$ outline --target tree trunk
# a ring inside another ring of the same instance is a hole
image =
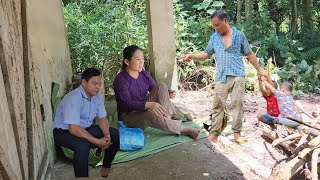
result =
[[[297,0],[291,0],[291,20],[290,27],[291,37],[292,39],[296,38],[297,33],[298,29],[298,23],[297,8]]]
[[[306,40],[311,41],[311,44],[313,44],[314,40],[314,36],[313,19],[312,11],[313,7],[313,0],[302,0],[302,26],[303,38]]]
[[[237,0],[237,23],[241,23],[241,16],[242,10],[241,12],[242,6],[242,0]]]
[[[254,13],[259,13],[259,4],[258,0],[254,0],[253,5],[253,9]]]
[[[250,21],[252,19],[253,5],[253,0],[245,0],[245,9],[246,21]]]

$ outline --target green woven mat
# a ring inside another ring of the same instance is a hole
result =
[[[119,151],[114,159],[113,164],[124,162],[132,160],[153,154],[158,153],[167,149],[169,149],[182,144],[193,141],[193,139],[183,135],[179,136],[170,134],[166,132],[152,128],[147,128],[144,132],[144,134],[147,139],[147,144],[143,149],[135,151],[127,152],[123,152]],[[60,85],[56,83],[52,83],[52,95],[51,100],[53,112],[55,111],[62,98],[58,96],[58,92],[60,88]],[[91,149],[89,156],[89,164],[96,166],[102,165],[102,161],[103,153],[98,155],[96,154],[97,149]],[[61,147],[66,157],[73,160],[73,151],[67,148]],[[117,114],[115,114],[115,117],[109,116],[109,123],[111,127],[117,127]],[[190,127],[198,127],[198,128],[202,127],[202,122],[204,121],[199,121],[199,125],[193,122],[183,122],[183,125]],[[200,137],[201,138],[208,136],[204,131]]]
[[[135,151],[127,152],[119,151],[113,161],[113,165],[114,164],[120,163],[136,159],[157,153],[177,146],[185,143],[193,141],[190,137],[182,135],[178,136],[179,135],[173,135],[163,131],[157,129],[151,128],[147,128],[144,132],[144,134],[147,139],[147,143],[143,149]],[[90,164],[96,167],[102,165],[103,152],[100,157],[96,155],[96,149],[91,149],[89,157],[89,164]],[[64,153],[68,158],[72,159],[73,155],[73,151],[69,149],[62,147]],[[190,127],[199,127],[201,126],[193,122],[184,122],[183,125]],[[204,131],[200,137],[203,138],[207,136],[207,135]]]

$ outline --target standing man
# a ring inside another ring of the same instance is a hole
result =
[[[112,161],[119,149],[119,131],[114,128],[110,128],[108,123],[106,110],[104,104],[104,98],[100,91],[102,84],[102,77],[99,70],[92,68],[88,68],[81,74],[81,86],[65,95],[57,108],[53,124],[53,132],[55,144],[68,148],[74,151],[73,164],[74,172],[76,177],[89,177],[88,168],[88,160],[90,148],[95,148],[99,147],[105,149],[103,164],[100,172],[101,176],[105,177],[109,174]],[[99,118],[99,125],[93,125],[92,123],[95,118]]]
[[[227,13],[223,10],[216,10],[211,16],[211,22],[216,32],[212,35],[205,51],[193,54],[187,54],[182,57],[186,61],[190,61],[194,59],[202,60],[206,59],[215,54],[216,58],[216,80],[213,104],[212,126],[208,139],[212,142],[216,143],[219,135],[220,135],[226,126],[226,122],[224,119],[225,111],[224,111],[227,98],[229,93],[231,94],[232,116],[233,121],[232,124],[232,129],[234,133],[235,141],[241,144],[247,141],[240,135],[242,127],[242,122],[244,114],[243,111],[243,106],[245,87],[245,73],[244,64],[242,58],[244,54],[259,73],[260,76],[264,71],[259,65],[256,55],[251,50],[251,48],[245,35],[234,27],[232,27],[228,24]]]

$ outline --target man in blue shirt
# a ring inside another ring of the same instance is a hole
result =
[[[68,148],[74,151],[73,163],[74,171],[76,177],[89,177],[88,168],[88,157],[90,148],[97,148],[99,147],[105,149],[103,165],[100,171],[102,177],[108,176],[112,162],[119,148],[119,131],[114,128],[110,128],[108,123],[106,110],[104,104],[104,98],[100,91],[102,84],[102,77],[99,70],[92,68],[88,68],[81,74],[81,86],[65,95],[57,108],[53,124],[53,132],[55,144]],[[93,125],[92,123],[95,118],[99,118],[99,125]]]
[[[217,142],[218,137],[226,126],[227,124],[227,119],[225,115],[225,105],[229,92],[231,96],[232,118],[233,119],[232,126],[235,140],[240,144],[246,141],[240,134],[242,126],[243,112],[243,104],[245,88],[245,71],[242,57],[245,55],[258,72],[259,77],[263,74],[264,70],[260,67],[255,54],[251,50],[251,48],[245,35],[234,27],[232,27],[228,24],[227,13],[223,10],[217,10],[212,14],[211,19],[212,24],[216,32],[212,35],[205,51],[193,54],[187,54],[183,56],[183,60],[190,61],[194,59],[202,60],[206,59],[215,54],[216,60],[216,80],[214,97],[213,102],[212,126],[208,138],[211,142]]]

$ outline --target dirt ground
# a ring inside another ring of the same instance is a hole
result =
[[[243,125],[243,135],[248,139],[248,143],[241,146],[233,143],[233,134],[227,132],[222,138],[232,142],[226,146],[223,150],[214,148],[208,140],[204,139],[186,144],[164,151],[160,153],[128,162],[115,165],[112,168],[112,172],[108,179],[131,179],[135,180],[146,179],[144,180],[153,179],[159,180],[164,179],[236,179],[267,179],[271,172],[272,167],[276,164],[287,158],[288,154],[280,148],[275,148],[271,146],[271,142],[261,137],[263,125],[257,122],[256,115],[265,112],[266,104],[264,99],[259,95],[254,95],[246,93],[244,110],[245,112],[245,117]],[[189,109],[196,117],[209,119],[209,116],[212,112],[212,95],[206,91],[185,91],[179,92],[175,101],[180,106],[184,106],[184,109]],[[53,169],[52,179],[73,179],[73,175],[72,162],[60,159]],[[307,94],[299,100],[307,114],[311,114],[316,107],[315,104],[319,104],[320,100],[320,95]],[[99,177],[99,168],[90,168],[90,179],[103,179]],[[304,176],[298,176],[292,179],[300,179]]]
[[[233,143],[232,145],[233,147],[228,149],[227,153],[223,153],[228,157],[235,160],[234,164],[241,164],[241,159],[235,157],[239,154],[233,152],[238,150],[242,151],[243,155],[248,158],[248,163],[250,164],[249,160],[251,156],[253,161],[257,160],[259,166],[265,167],[265,175],[269,173],[270,176],[272,167],[277,163],[279,163],[284,160],[289,156],[288,152],[284,150],[280,147],[274,147],[270,144],[273,143],[267,138],[262,137],[262,129],[265,125],[257,121],[257,114],[266,113],[266,103],[264,98],[262,98],[260,93],[256,94],[246,93],[244,105],[244,114],[243,131],[242,135],[248,139],[248,143],[246,143],[240,146]],[[186,105],[188,109],[192,110],[198,116],[202,115],[207,116],[212,113],[212,92],[200,91],[187,91],[183,92],[180,92],[179,99]],[[306,94],[302,97],[295,97],[295,100],[298,100],[301,104],[306,114],[311,115],[316,108],[316,104],[320,106],[320,95],[312,94]],[[233,141],[233,137],[232,133],[225,133],[225,137]],[[263,179],[261,172],[253,172],[259,176]],[[254,171],[254,169],[241,170],[245,173],[249,171]],[[300,179],[302,176],[298,176],[293,179]],[[228,99],[227,104],[231,101]]]

